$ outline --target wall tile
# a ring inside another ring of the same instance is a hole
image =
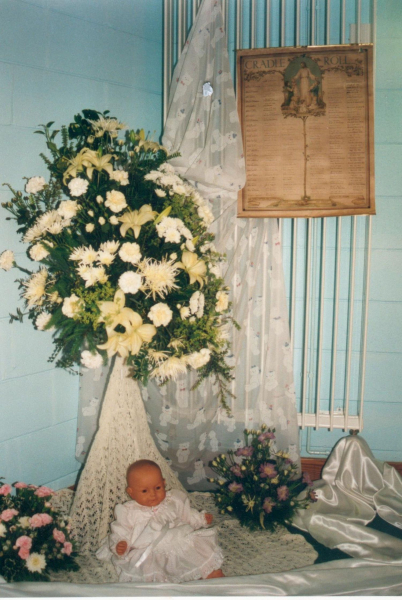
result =
[[[402,302],[402,249],[373,249],[371,261],[371,276],[370,299],[377,301],[385,301]]]
[[[371,402],[378,402],[377,407],[382,402],[391,402],[402,403],[401,391],[402,387],[402,354],[398,353],[387,353],[367,352],[366,371],[365,400]]]
[[[398,144],[402,138],[402,112],[400,108],[402,104],[402,89],[388,90],[378,90],[376,93],[375,130],[375,140],[377,144]]]
[[[401,221],[402,213],[402,196],[398,197],[377,197],[376,202],[376,207],[377,213],[372,220],[373,227],[372,234],[372,248],[377,249],[381,248],[402,249]]]
[[[381,302],[371,301],[369,305],[368,337],[367,342],[367,348],[369,352],[402,352],[402,338],[401,334],[402,314],[402,302]]]
[[[375,152],[376,166],[376,196],[400,196],[402,188],[402,170],[400,166],[402,162],[402,144],[383,145],[377,144]]]

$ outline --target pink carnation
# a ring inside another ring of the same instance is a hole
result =
[[[19,514],[17,510],[13,509],[5,509],[0,515],[0,521],[10,521],[15,516]]]
[[[5,484],[0,487],[0,495],[7,495],[11,493],[11,489],[12,489],[10,485],[9,484]]]
[[[65,540],[65,535],[62,531],[58,530],[55,528],[53,531],[53,536],[56,541],[61,543],[64,544]]]
[[[41,513],[43,514],[37,514],[33,515],[30,519],[30,524],[33,528],[37,528],[50,524],[53,520],[51,516],[46,513]]]
[[[28,487],[28,485],[26,483],[22,482],[18,482],[14,484],[14,487],[17,489],[23,489]]]
[[[24,547],[30,549],[32,546],[32,539],[28,536],[19,536],[21,537],[17,538],[15,545],[16,547],[20,548]]]
[[[21,547],[18,553],[19,557],[24,560],[27,560],[29,557],[30,553],[30,549],[26,547]]]
[[[42,486],[40,487],[33,493],[39,497],[43,497],[50,496],[54,494],[54,491],[51,489],[45,486]]]
[[[64,548],[60,551],[63,553],[67,555],[68,556],[72,553],[73,549],[72,544],[69,542],[65,542],[64,544]]]

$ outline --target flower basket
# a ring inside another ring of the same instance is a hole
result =
[[[307,507],[310,503],[315,501],[315,493],[309,489],[312,483],[307,474],[303,474],[303,478],[297,478],[297,465],[293,463],[288,454],[282,451],[274,452],[271,446],[275,436],[275,430],[262,425],[260,430],[244,430],[245,445],[236,451],[230,451],[215,458],[210,464],[211,468],[219,477],[208,480],[220,486],[215,495],[215,501],[222,514],[228,513],[237,517],[242,525],[252,530],[259,529],[272,529],[280,525],[285,525],[290,522],[296,510]],[[307,494],[298,495],[307,488]]]
[[[12,486],[6,483],[0,486],[0,574],[7,582],[20,581],[49,581],[49,572],[62,570],[77,571],[79,567],[74,558],[78,555],[74,550],[74,543],[70,538],[68,519],[52,508],[51,499],[54,491],[44,486],[39,487],[22,483],[14,483],[15,495],[11,494]]]

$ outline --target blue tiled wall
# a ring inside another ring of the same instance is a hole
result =
[[[143,127],[159,136],[162,122],[162,0],[59,0],[1,0],[0,9],[0,184],[6,181],[21,190],[24,176],[47,175],[39,153],[45,150],[42,136],[32,135],[38,124],[54,120],[57,125],[69,123],[75,113],[84,108],[106,109],[133,128]],[[18,301],[15,271],[0,271],[0,473],[9,481],[21,480],[51,485],[57,489],[75,482],[78,466],[74,455],[79,379],[55,368],[47,360],[52,350],[51,333],[34,331],[30,323],[9,325],[8,312],[15,311]],[[13,222],[5,221],[6,211],[0,208],[0,250],[11,249],[16,252],[20,265],[27,261],[24,245],[19,242]],[[5,202],[10,196],[5,188],[0,188],[0,201]]]

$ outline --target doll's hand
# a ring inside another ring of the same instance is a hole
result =
[[[213,521],[213,515],[209,513],[205,513],[205,518],[208,525],[210,525]]]
[[[128,546],[126,541],[123,540],[119,542],[118,543],[116,546],[116,551],[119,556],[123,555],[126,551]]]

